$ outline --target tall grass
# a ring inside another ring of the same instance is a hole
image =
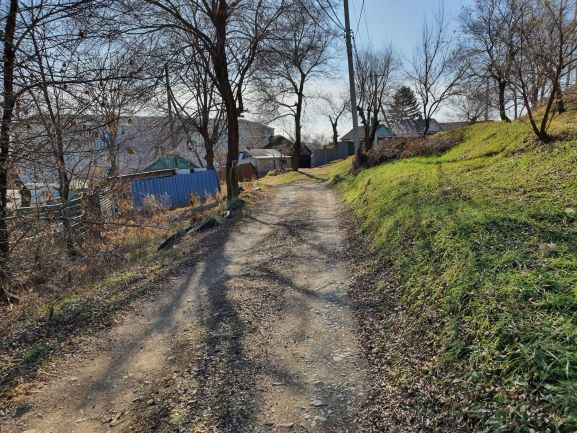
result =
[[[413,326],[432,338],[438,354],[436,390],[447,393],[454,407],[460,407],[476,431],[529,431],[574,432],[577,427],[577,141],[568,138],[575,128],[575,111],[554,120],[553,129],[562,138],[550,145],[535,143],[527,127],[520,122],[510,124],[490,123],[467,127],[463,142],[441,156],[411,158],[361,171],[357,176],[346,175],[342,162],[327,176],[335,179],[346,200],[352,207],[375,252],[391,267],[401,283],[399,296],[404,307],[414,312]]]

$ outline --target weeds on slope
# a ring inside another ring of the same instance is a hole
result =
[[[426,362],[419,357],[407,360],[401,351],[395,354],[384,347],[378,348],[389,360],[384,373],[386,386],[405,389],[408,395],[423,396],[419,383],[428,382],[429,403],[437,406],[437,422],[423,417],[421,425],[423,431],[446,425],[482,432],[574,432],[577,424],[577,141],[566,140],[545,146],[535,146],[524,125],[493,123],[466,128],[463,142],[440,156],[411,158],[361,171],[355,176],[345,176],[342,171],[333,177],[354,211],[361,230],[370,241],[372,250],[397,278],[400,284],[392,286],[385,281],[376,281],[371,290],[382,294],[383,309],[403,313],[405,330],[400,334],[409,346],[423,349],[430,354]],[[462,416],[453,423],[448,419]],[[562,118],[555,121],[562,127]]]

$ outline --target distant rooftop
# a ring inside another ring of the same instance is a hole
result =
[[[280,153],[278,150],[274,149],[251,149],[244,151],[253,158],[286,158],[287,156]]]
[[[425,129],[425,120],[421,118],[419,119],[411,119],[403,120],[393,127],[393,132],[395,136],[415,136],[422,135]],[[442,130],[438,122],[434,119],[430,119],[428,133],[433,133],[438,132]]]
[[[379,124],[376,135],[377,142],[379,139],[392,136],[392,132],[390,130],[387,126],[383,124]],[[346,134],[341,137],[340,141],[345,142],[352,142],[354,139],[354,127]],[[358,128],[360,140],[361,142],[364,141],[364,128],[361,124]]]
[[[144,172],[154,171],[168,169],[193,169],[198,168],[196,165],[184,158],[179,155],[174,154],[170,154],[165,156],[158,159],[143,169]]]

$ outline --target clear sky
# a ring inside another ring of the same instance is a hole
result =
[[[391,42],[394,48],[402,58],[407,59],[411,58],[414,47],[418,40],[425,18],[435,13],[440,4],[444,4],[445,16],[452,24],[453,28],[457,31],[458,27],[458,17],[463,7],[472,4],[474,0],[364,0],[364,9],[362,0],[349,0],[351,19],[351,26],[354,32],[357,48],[370,43],[374,46],[378,46]],[[330,137],[331,131],[330,124],[322,111],[313,100],[308,102],[303,121],[303,131],[306,135]],[[338,94],[348,89],[347,78],[347,67],[344,43],[339,46],[343,52],[337,62],[340,66],[340,77],[315,84],[316,88],[308,92],[331,93]],[[290,135],[293,126],[291,121],[285,120],[273,123],[277,134]],[[339,129],[339,135],[346,133],[351,127],[351,121],[350,116],[345,116],[342,120]],[[450,120],[450,114],[442,110],[435,117],[441,120]],[[345,21],[341,15],[341,22]],[[359,17],[362,8],[363,14]]]
[[[359,15],[362,8],[363,0],[350,0],[352,28],[355,32],[357,45],[361,45],[368,41],[378,45],[384,42],[392,41],[393,45],[401,55],[410,56],[414,46],[418,39],[424,19],[436,10],[440,4],[439,0],[365,0],[364,12],[359,21]],[[464,6],[471,4],[473,0],[444,0],[444,6],[447,19],[456,19]]]

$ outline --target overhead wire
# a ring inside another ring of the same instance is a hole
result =
[[[333,5],[329,2],[328,4],[333,14],[329,13],[323,4],[321,0],[316,0],[316,2],[320,7],[323,11],[329,18],[340,30],[344,30],[345,28],[333,7]],[[334,13],[334,18],[333,16]],[[335,19],[336,16],[336,21]]]
[[[356,33],[358,33],[358,31],[360,24],[361,19],[363,16],[365,5],[365,0],[363,0],[359,15],[358,16],[357,24],[355,30]]]
[[[364,21],[366,34],[367,39],[368,39],[370,35],[369,30],[365,5],[365,0],[363,0],[362,8],[363,12]]]
[[[327,15],[334,25],[336,25],[339,29],[344,31],[344,27],[335,12],[335,16],[337,17],[337,20],[334,19],[332,15],[328,12],[322,4],[320,0],[316,0],[316,2],[320,7],[323,12]],[[311,13],[307,7],[303,2],[303,0],[298,0],[301,6],[315,23],[315,24],[319,26],[323,31],[328,32],[328,31],[315,16]],[[331,9],[334,13],[334,10],[331,4]]]
[[[370,35],[368,27],[368,23],[366,13],[366,4],[365,0],[362,0],[361,8],[357,18],[357,22],[355,31],[352,36],[353,46],[354,55],[356,60],[358,61],[358,53],[356,41],[356,36],[359,32],[360,24],[363,19],[365,27],[365,32],[366,40],[370,40]]]

